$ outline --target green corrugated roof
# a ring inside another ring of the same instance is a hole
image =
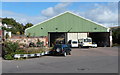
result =
[[[36,25],[27,29],[26,30],[26,34],[27,36],[30,32],[31,36],[47,36],[48,34],[48,32],[107,32],[107,29],[109,29],[93,22],[78,16],[72,13],[68,12],[65,13],[51,19]],[[57,27],[57,31],[56,29]]]

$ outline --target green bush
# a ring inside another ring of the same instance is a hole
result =
[[[29,54],[40,53],[44,52],[45,49],[43,48],[38,48],[33,47],[29,48],[19,49],[15,51],[15,54]]]
[[[16,49],[15,54],[25,54],[25,50],[23,50],[19,49],[21,50],[17,50]]]
[[[118,28],[112,28],[112,31],[113,41],[114,45],[115,43],[120,44],[120,27],[116,27]]]
[[[44,52],[45,49],[41,48],[39,48],[35,47],[37,48],[33,47],[32,48],[28,48],[24,49],[25,53],[28,54],[39,53]]]
[[[120,46],[120,44],[115,43],[115,44],[112,45],[114,46]]]
[[[14,58],[14,54],[28,54],[41,53],[45,51],[46,50],[48,49],[41,47],[43,48],[39,47],[41,48],[37,47],[32,47],[28,48],[20,49],[18,43],[10,42],[4,42],[3,47],[3,52],[4,50],[3,57],[4,59],[9,60],[13,60]]]
[[[4,42],[3,47],[3,58],[6,59],[10,60],[14,59],[13,56],[16,51],[19,47],[18,43],[10,42]]]
[[[16,51],[19,47],[18,43],[14,42],[5,42],[4,45],[3,50],[4,50],[6,54],[10,54]]]
[[[41,42],[38,38],[37,44],[36,42],[37,47],[43,47],[44,43],[43,41]]]
[[[8,54],[3,57],[7,60],[13,60],[14,59],[13,55],[15,54]]]

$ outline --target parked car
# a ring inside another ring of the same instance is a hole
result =
[[[69,45],[65,44],[56,44],[55,46],[54,44],[53,50],[52,48],[51,54],[56,55],[62,55],[66,56],[67,55],[71,55],[71,49]]]

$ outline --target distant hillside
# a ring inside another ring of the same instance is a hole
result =
[[[117,27],[110,27],[112,31],[113,41],[114,44],[120,44],[120,26],[115,26]]]
[[[108,27],[111,29],[115,29],[120,28],[120,26],[117,26],[113,27]]]

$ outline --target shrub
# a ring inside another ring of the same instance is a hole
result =
[[[3,46],[3,50],[4,54],[3,52],[3,58],[7,60],[13,60],[14,58],[14,54],[31,54],[45,52],[43,51],[49,50],[43,47],[42,48],[40,47],[33,47],[20,49],[19,46],[19,44],[18,43],[10,42],[4,42]]]
[[[14,59],[13,55],[15,54],[8,54],[4,56],[4,59],[9,60],[13,60]]]
[[[35,44],[32,42],[30,42],[29,45],[29,47],[35,47]]]
[[[5,42],[4,45],[3,50],[8,54],[10,54],[16,51],[19,47],[18,43],[10,42]]]
[[[115,44],[112,45],[114,46],[120,46],[120,44],[115,43]]]
[[[44,52],[44,49],[43,48],[39,48],[31,47],[33,48],[28,48],[24,49],[24,50],[26,54],[39,53]]]
[[[6,39],[10,38],[9,37],[8,32],[5,36]]]
[[[7,42],[4,42],[3,47],[3,58],[8,59],[13,59],[14,52],[19,48],[19,47],[18,43],[10,42],[11,41]]]
[[[33,47],[29,48],[19,49],[15,51],[15,54],[31,54],[44,52],[46,49],[42,48],[38,48]]]
[[[17,50],[16,49],[15,54],[25,54],[25,50],[23,50],[19,49],[21,50]]]

